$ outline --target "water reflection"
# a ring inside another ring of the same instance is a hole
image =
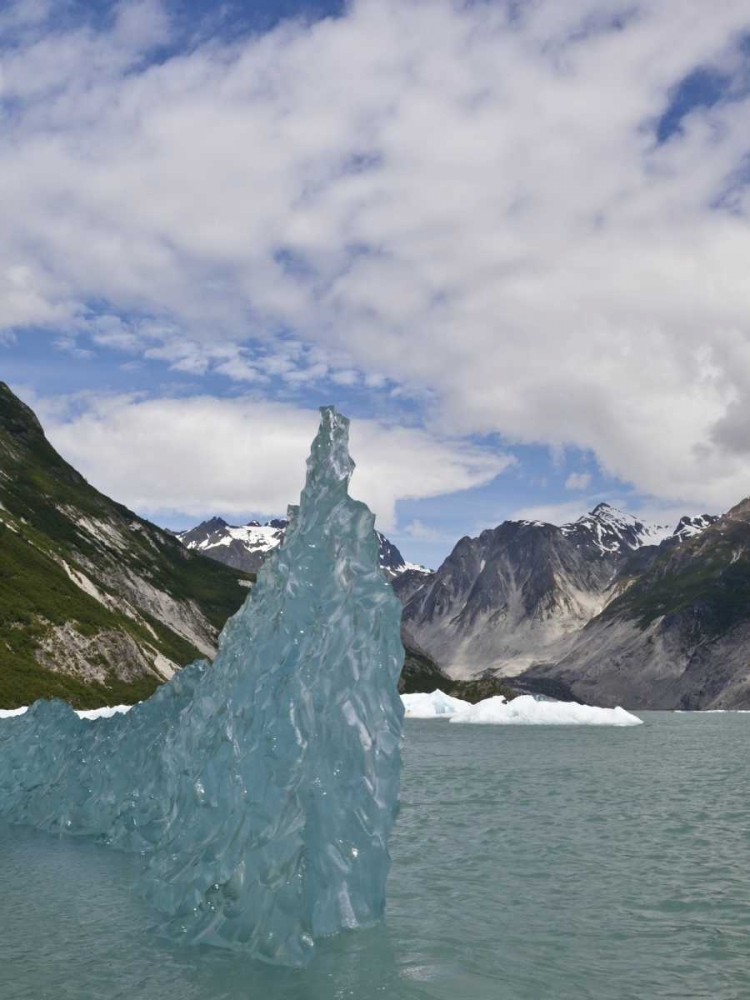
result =
[[[430,996],[419,983],[401,974],[392,939],[386,925],[371,930],[339,935],[335,938],[320,942],[311,965],[302,971],[263,965],[241,956],[218,952],[214,949],[176,949],[171,955],[181,971],[181,990],[184,997],[186,985],[192,991],[187,995],[216,1000],[335,1000],[371,997],[416,999]]]
[[[457,727],[428,723],[407,725],[403,806],[394,837],[387,926],[323,941],[310,967],[300,971],[267,967],[215,949],[180,948],[160,940],[151,929],[155,913],[135,893],[137,858],[73,840],[58,840],[30,829],[0,830],[0,1000],[549,1000],[600,1000],[750,997],[747,945],[750,904],[750,810],[745,806],[750,764],[736,749],[748,743],[748,716],[691,716],[649,715],[646,725],[624,730]]]
[[[134,856],[110,852],[88,841],[61,838],[26,828],[0,825],[0,997],[4,1000],[33,1000],[54,995],[57,1000],[322,1000],[381,998],[385,1000],[414,1000],[437,996],[424,988],[430,976],[426,967],[410,966],[407,956],[399,956],[387,925],[321,940],[311,965],[301,970],[264,965],[245,956],[209,947],[181,947],[160,937],[153,927],[153,912],[134,890],[140,861]]]

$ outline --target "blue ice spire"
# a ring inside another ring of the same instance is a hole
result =
[[[396,688],[404,657],[400,637],[400,604],[380,571],[373,513],[347,495],[354,464],[348,453],[348,420],[325,406],[307,465],[306,483],[282,545],[267,557],[251,596],[223,630],[213,666],[199,660],[126,715],[86,723],[60,702],[38,702],[26,715],[5,721],[0,728],[0,815],[48,829],[95,835],[117,847],[145,852],[147,893],[165,915],[168,932],[180,938],[245,950],[262,959],[283,964],[302,964],[310,957],[317,937],[372,924],[383,917],[389,858],[386,844],[398,809],[402,707]]]

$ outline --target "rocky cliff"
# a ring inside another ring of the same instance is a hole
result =
[[[57,695],[83,707],[137,699],[148,694],[177,668],[199,656],[213,656],[218,630],[246,597],[247,576],[188,551],[171,535],[98,492],[53,449],[34,413],[0,382],[0,705],[7,708],[28,703],[36,697]]]

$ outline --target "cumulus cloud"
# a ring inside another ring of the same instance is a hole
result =
[[[510,519],[515,520],[542,521],[541,522],[559,525],[571,523],[592,509],[598,501],[590,498],[556,503],[549,503],[524,506],[513,512]]]
[[[441,536],[440,532],[436,529],[427,525],[419,519],[414,519],[405,526],[402,532],[402,535],[417,539],[430,541],[439,539]]]
[[[447,0],[358,0],[342,18],[282,25],[270,33],[225,43],[212,39],[152,65],[143,55],[174,32],[157,1],[124,4],[110,28],[45,29],[41,4],[14,5],[25,34],[3,55],[0,99],[12,112],[0,118],[0,222],[0,327],[42,326],[106,343],[91,303],[108,303],[110,313],[144,318],[127,329],[131,349],[193,374],[215,369],[240,383],[274,376],[274,363],[291,388],[332,378],[342,384],[406,384],[445,436],[502,433],[510,440],[591,449],[604,470],[655,496],[726,506],[750,489],[750,451],[742,445],[750,411],[750,297],[745,268],[750,255],[749,104],[741,39],[750,25],[746,0],[724,0],[707,15],[705,2],[587,0],[457,4]],[[683,82],[698,66],[722,69],[727,98],[689,111],[659,143],[659,124]],[[300,347],[296,356],[284,346],[290,330]]]
[[[160,399],[85,394],[68,399],[32,400],[54,446],[100,490],[151,516],[166,512],[178,512],[199,518],[217,512],[225,514],[278,514],[297,501],[304,481],[305,460],[320,417],[316,410],[250,398],[218,399],[208,396]],[[352,424],[351,450],[357,464],[351,494],[368,503],[378,516],[378,526],[388,531],[394,527],[396,500],[431,497],[488,483],[513,462],[512,456],[471,447],[415,429],[360,419]]]
[[[592,477],[590,473],[584,472],[571,472],[567,478],[564,485],[566,490],[586,490],[590,485]]]

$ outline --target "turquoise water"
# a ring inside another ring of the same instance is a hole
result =
[[[458,726],[442,722],[407,722],[402,812],[394,841],[387,927],[326,942],[312,966],[303,972],[267,968],[212,949],[179,949],[157,939],[150,930],[152,913],[130,890],[138,860],[80,841],[62,840],[21,828],[0,827],[0,1000],[352,1000],[447,998],[454,1000],[663,1000],[733,1000],[750,996],[750,715],[689,715],[644,712],[645,726],[624,729]]]

